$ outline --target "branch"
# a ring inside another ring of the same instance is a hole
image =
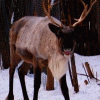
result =
[[[90,76],[88,75],[77,73],[77,75],[79,75],[86,76],[90,78]],[[98,79],[94,77],[93,79],[95,79],[99,81],[100,81],[100,79]]]

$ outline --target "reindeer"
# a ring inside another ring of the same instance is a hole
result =
[[[45,2],[44,0],[43,7],[44,5],[44,10],[47,16],[43,17],[30,16],[24,17],[20,19],[14,23],[10,30],[10,62],[11,64],[9,72],[9,93],[6,99],[7,100],[14,100],[13,89],[13,77],[17,64],[22,60],[24,60],[24,62],[32,64],[34,68],[34,75],[35,73],[34,80],[34,95],[33,100],[38,100],[38,92],[40,87],[41,81],[41,65],[44,66],[48,67],[51,71],[54,78],[58,79],[60,82],[61,90],[65,100],[70,100],[69,95],[69,93],[66,81],[66,73],[68,60],[70,56],[74,50],[75,40],[74,42],[75,30],[76,26],[80,25],[85,19],[91,10],[93,5],[95,4],[97,0],[93,1],[92,0],[88,9],[88,6],[82,1],[81,1],[84,7],[83,11],[79,19],[77,19],[75,23],[71,25],[67,26],[63,25],[60,21],[50,15],[50,11],[53,5],[49,4],[48,7],[48,11],[45,6]],[[26,90],[25,81],[25,77],[24,72],[27,68],[21,66],[18,70],[18,72],[22,89],[24,100],[29,100]],[[70,51],[66,51],[66,50],[70,48],[71,48]],[[65,52],[67,52],[68,55],[65,56]]]

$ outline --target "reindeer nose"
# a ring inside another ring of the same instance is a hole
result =
[[[67,49],[65,50],[64,51],[65,56],[66,55],[70,55],[71,53],[71,49]]]

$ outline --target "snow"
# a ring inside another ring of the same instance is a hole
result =
[[[89,79],[90,81],[90,83],[86,85],[84,82],[84,80],[87,80],[87,77],[86,76],[78,75],[79,92],[77,93],[75,93],[73,87],[72,87],[69,75],[69,72],[66,72],[67,76],[67,82],[69,90],[70,99],[73,100],[100,100],[100,84],[99,80],[97,83],[95,79]],[[90,65],[91,69],[93,69],[94,76],[96,77],[96,71],[97,73],[97,78],[100,79],[100,55],[96,56],[83,56],[76,54],[75,55],[75,60],[77,69],[77,73],[85,74],[84,68],[81,66],[86,62],[88,62]],[[50,91],[46,91],[45,87],[46,81],[46,76],[43,72],[42,74],[42,82],[39,92],[38,100],[64,100],[64,98],[61,92],[60,87],[58,81],[59,80],[55,80],[55,90]],[[0,100],[5,100],[6,97],[8,93],[9,87],[9,69],[4,69],[6,70],[0,70]],[[18,76],[17,69],[16,69],[14,77],[14,97],[15,99],[13,100],[23,100],[23,97],[20,84]],[[34,75],[27,75],[26,77],[25,75],[26,83],[27,90],[28,92],[29,100],[32,100],[33,96],[34,87],[33,89],[34,81]]]

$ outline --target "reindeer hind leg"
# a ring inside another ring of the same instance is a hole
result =
[[[11,66],[10,64],[9,75],[9,93],[6,99],[7,100],[14,100],[13,89],[13,78],[16,66],[17,66],[21,59],[20,58],[16,53],[15,48],[16,50],[15,45],[11,45],[10,48],[10,62]]]
[[[30,64],[29,64],[25,62],[19,67],[18,72],[19,77],[22,89],[24,100],[29,100],[27,93],[25,82],[25,76],[30,68]]]

